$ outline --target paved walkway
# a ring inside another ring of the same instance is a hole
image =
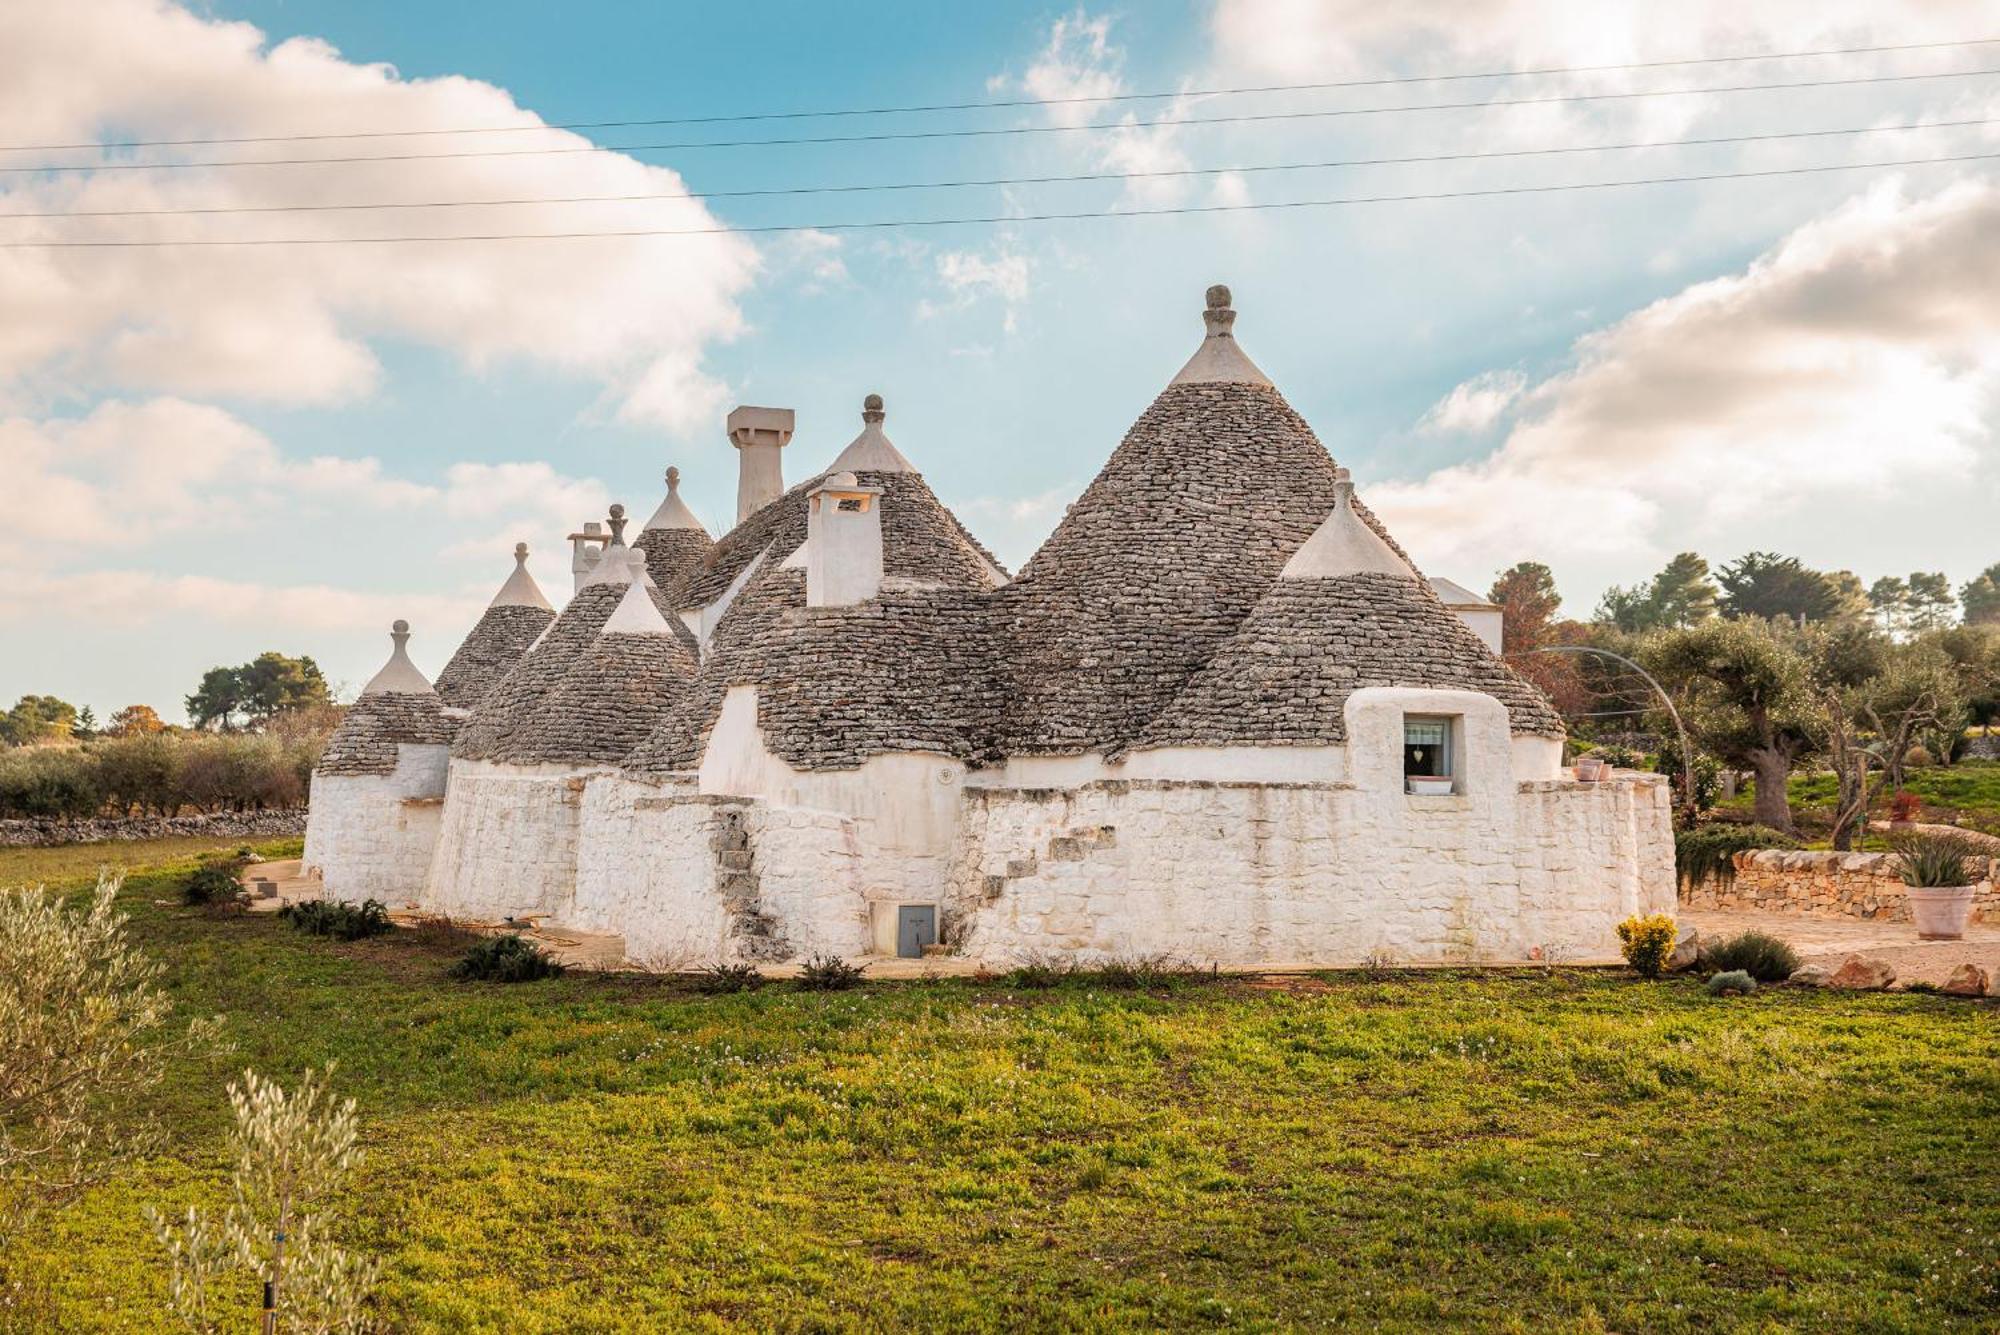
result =
[[[1693,925],[1704,940],[1720,940],[1751,929],[1767,933],[1791,944],[1803,960],[1827,959],[1836,963],[1852,953],[1883,961],[1895,971],[1899,983],[1918,981],[1941,984],[1960,963],[1973,962],[1985,968],[1992,977],[2000,980],[2000,924],[1974,923],[1969,926],[1964,940],[1955,942],[1919,941],[1912,923],[1841,917],[1820,917],[1768,912],[1681,909],[1678,920]]]

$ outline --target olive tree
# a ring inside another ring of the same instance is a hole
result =
[[[308,1073],[292,1092],[247,1070],[228,1092],[235,1118],[231,1203],[218,1218],[191,1208],[176,1222],[153,1213],[152,1226],[173,1263],[170,1297],[174,1311],[191,1329],[207,1332],[241,1325],[230,1317],[259,1295],[275,1329],[321,1335],[347,1335],[375,1328],[368,1304],[380,1266],[332,1242],[332,1195],[360,1157],[354,1101],[336,1101],[327,1090],[327,1075]]]
[[[1683,719],[1701,747],[1726,763],[1752,771],[1756,781],[1755,812],[1758,823],[1790,834],[1795,831],[1787,793],[1788,778],[1799,761],[1815,749],[1821,717],[1805,655],[1769,623],[1748,617],[1740,620],[1709,620],[1691,628],[1661,632],[1645,643],[1640,659],[1676,697]]]
[[[103,875],[87,905],[77,906],[41,888],[0,890],[0,1257],[9,1231],[44,1209],[62,1204],[125,1159],[147,1151],[156,1141],[155,1128],[137,1113],[138,1096],[158,1083],[172,1062],[214,1049],[218,1022],[197,1020],[175,1035],[166,1035],[172,1004],[157,983],[162,969],[131,942],[126,917],[114,909],[121,878]]]

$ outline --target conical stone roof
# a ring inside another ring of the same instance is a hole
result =
[[[400,745],[444,744],[452,741],[452,721],[445,717],[443,702],[407,656],[408,622],[398,620],[392,627],[393,654],[343,716],[316,765],[314,773],[330,775],[391,774],[396,769]]]
[[[635,549],[645,554],[650,576],[676,607],[691,605],[682,601],[687,583],[702,567],[715,546],[713,539],[679,495],[679,468],[671,467],[666,470],[667,494],[635,542]]]
[[[645,737],[691,685],[700,667],[689,635],[677,620],[659,609],[654,591],[635,579],[598,634],[534,711],[497,743],[493,758],[519,764],[612,762],[624,756]]]
[[[1358,516],[1350,483],[1341,478],[1334,509],[1244,621],[1136,742],[1139,747],[1190,745],[1337,745],[1346,742],[1344,706],[1353,690],[1372,687],[1415,687],[1476,691],[1502,701],[1514,733],[1561,737],[1563,725],[1545,697],[1506,666],[1464,622],[1442,604],[1427,582]]]
[[[996,596],[1005,633],[1006,695],[997,744],[1009,754],[1114,752],[1139,736],[1231,634],[1333,507],[1336,465],[1309,427],[1236,343],[1227,288],[1210,288],[1204,344],[1141,416],[1093,481],[1014,582]],[[1372,515],[1357,511],[1379,533]]]
[[[556,618],[556,614],[526,568],[527,544],[519,543],[515,550],[516,566],[469,635],[452,656],[437,681],[436,690],[447,706],[468,710],[476,706]]]

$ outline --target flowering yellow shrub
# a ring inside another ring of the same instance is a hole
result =
[[[1675,920],[1664,913],[1631,917],[1620,923],[1616,929],[1622,944],[1621,951],[1628,964],[1643,977],[1653,978],[1658,976],[1675,945],[1677,934]]]

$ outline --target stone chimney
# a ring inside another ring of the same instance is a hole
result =
[[[739,452],[739,484],[737,518],[738,524],[785,492],[780,452],[792,437],[795,427],[795,410],[744,405],[733,408],[726,420],[727,435]]]
[[[862,485],[852,471],[832,474],[808,493],[808,533],[806,541],[807,607],[837,607],[859,603],[879,594],[883,577],[883,547],[880,504],[884,489]]]
[[[573,547],[572,565],[573,583],[573,593],[580,590],[588,582],[608,539],[600,523],[596,521],[588,521],[583,527],[582,531],[568,535]]]

